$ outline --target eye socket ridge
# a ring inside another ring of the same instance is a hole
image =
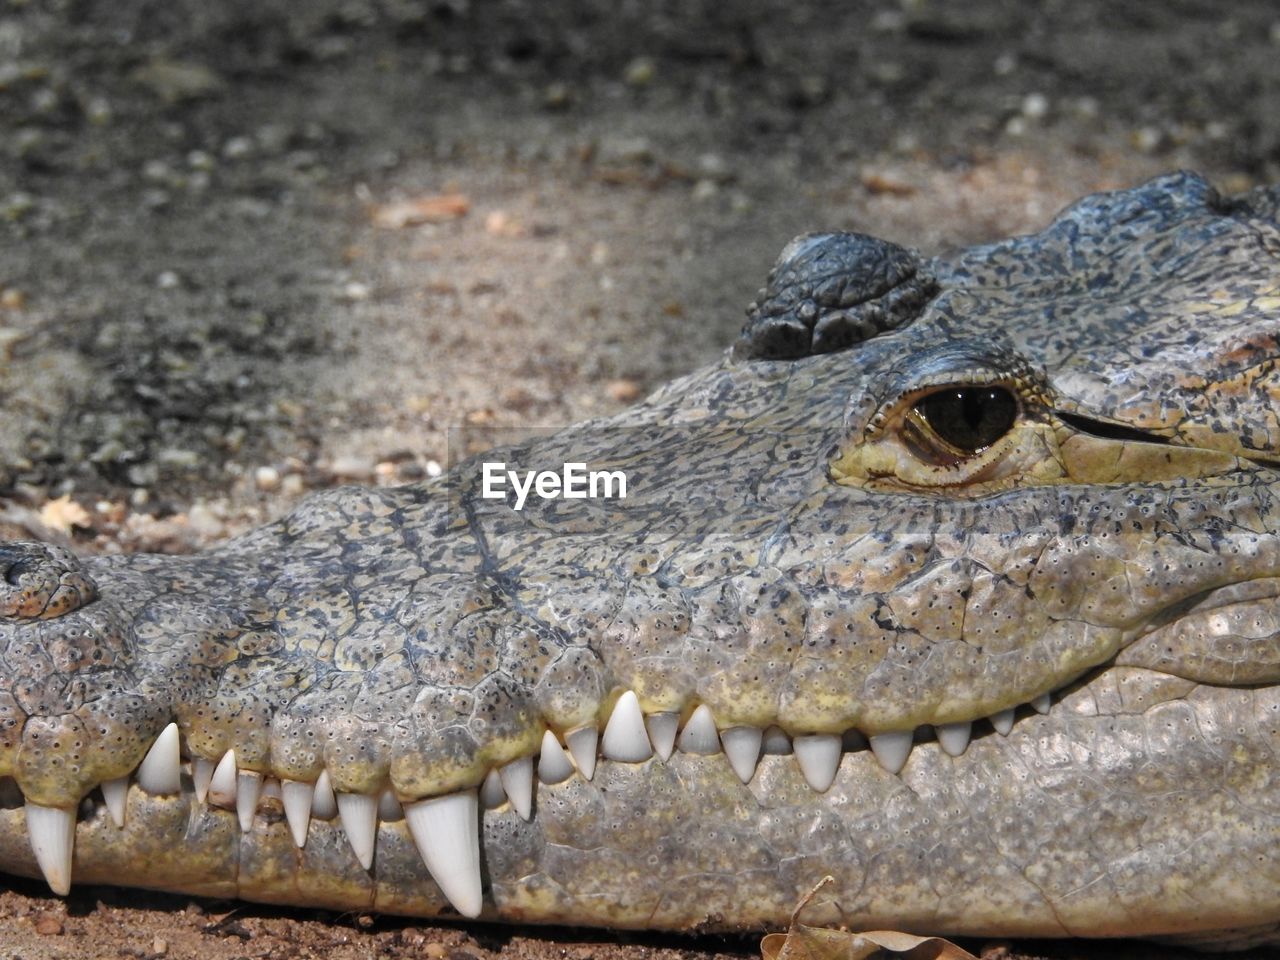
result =
[[[1000,384],[968,384],[960,383],[937,388],[917,398],[908,411],[903,423],[902,439],[919,459],[941,465],[953,465],[983,452],[1012,430],[1020,412],[1019,400],[1012,390]]]

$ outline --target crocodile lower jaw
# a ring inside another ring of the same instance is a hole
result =
[[[13,778],[0,778],[0,807],[25,810],[24,828],[36,864],[54,893],[65,895],[71,886],[78,820],[98,819],[100,832],[109,837],[108,823],[119,829],[126,828],[132,783],[146,798],[182,798],[195,817],[224,811],[216,816],[247,833],[284,817],[295,847],[306,849],[317,821],[338,821],[352,856],[364,871],[372,871],[380,824],[402,823],[425,866],[452,907],[464,917],[478,917],[483,909],[478,811],[508,807],[526,821],[533,817],[537,784],[555,785],[576,776],[591,781],[600,761],[631,764],[669,760],[675,751],[705,757],[707,763],[726,762],[743,784],[750,783],[763,756],[792,756],[805,782],[819,794],[830,788],[846,755],[868,752],[888,773],[899,774],[917,743],[937,741],[930,746],[954,758],[966,753],[974,722],[951,723],[867,736],[853,728],[840,734],[789,735],[779,727],[734,726],[719,730],[709,708],[699,705],[682,722],[679,713],[642,713],[634,693],[627,691],[617,700],[605,728],[581,727],[559,736],[547,729],[539,753],[491,769],[479,788],[402,802],[389,786],[377,794],[335,793],[325,772],[313,783],[280,779],[237,767],[234,749],[215,762],[201,757],[184,758],[178,725],[166,726],[132,774],[104,782],[74,810],[43,806],[25,799]],[[1018,711],[1012,707],[987,718],[992,732],[1005,736],[1012,730]],[[1027,713],[1048,714],[1052,699],[1046,692],[1027,705]]]

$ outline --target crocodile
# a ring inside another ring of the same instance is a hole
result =
[[[846,924],[948,935],[1159,937],[1226,948],[1280,940],[1280,187],[1224,198],[1197,174],[1181,173],[1077,201],[1041,232],[935,257],[854,232],[807,235],[788,244],[727,355],[616,416],[509,443],[416,486],[325,490],[274,523],[197,556],[85,556],[35,541],[0,545],[0,865],[66,894],[73,880],[349,910],[674,931],[777,928],[819,878],[834,877],[813,911]],[[611,495],[577,496],[571,465],[626,479]]]

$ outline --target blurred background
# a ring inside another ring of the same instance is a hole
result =
[[[1280,177],[1280,10],[1272,0],[1223,4],[1190,0],[898,2],[523,0],[113,0],[0,0],[0,489],[11,524],[39,521],[90,549],[191,549],[278,514],[307,490],[343,482],[390,483],[426,478],[447,466],[450,426],[557,426],[620,409],[671,377],[713,360],[732,340],[776,253],[794,233],[857,228],[933,253],[1043,226],[1062,205],[1088,192],[1133,184],[1170,168],[1194,167],[1231,192]]]

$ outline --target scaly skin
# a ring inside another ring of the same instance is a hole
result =
[[[930,261],[856,235],[804,239],[789,246],[732,354],[620,415],[483,457],[529,470],[573,461],[628,474],[626,500],[483,500],[477,461],[436,482],[393,490],[339,490],[307,501],[286,519],[198,558],[75,557],[31,543],[0,547],[0,785],[0,869],[36,876],[21,803],[80,810],[73,879],[424,916],[450,911],[401,820],[381,824],[372,870],[359,867],[338,821],[313,820],[305,848],[295,849],[277,801],[267,800],[246,833],[232,812],[194,799],[131,788],[125,828],[106,816],[95,786],[133,771],[165,725],[177,721],[186,758],[216,761],[232,748],[241,770],[309,784],[325,769],[339,793],[394,793],[401,802],[473,790],[491,769],[539,752],[543,737],[606,724],[621,692],[633,690],[647,715],[710,709],[719,729],[779,726],[789,735],[848,734],[830,789],[813,790],[790,755],[766,755],[744,785],[721,754],[600,762],[593,778],[539,785],[531,820],[504,804],[481,815],[485,918],[670,929],[776,927],[823,874],[835,875],[826,909],[850,924],[944,934],[1169,936],[1240,944],[1274,938],[1280,922],[1280,621],[1280,406],[1280,190],[1223,202],[1198,178],[1182,174],[1076,204],[1044,232]],[[974,451],[939,447],[917,404],[926,394],[993,386],[1017,402],[1014,421]],[[915,730],[917,743],[899,774],[879,762],[860,737]],[[952,757],[928,731],[972,721],[973,742]],[[1051,694],[1048,714],[1022,708],[1006,737],[984,719]]]

